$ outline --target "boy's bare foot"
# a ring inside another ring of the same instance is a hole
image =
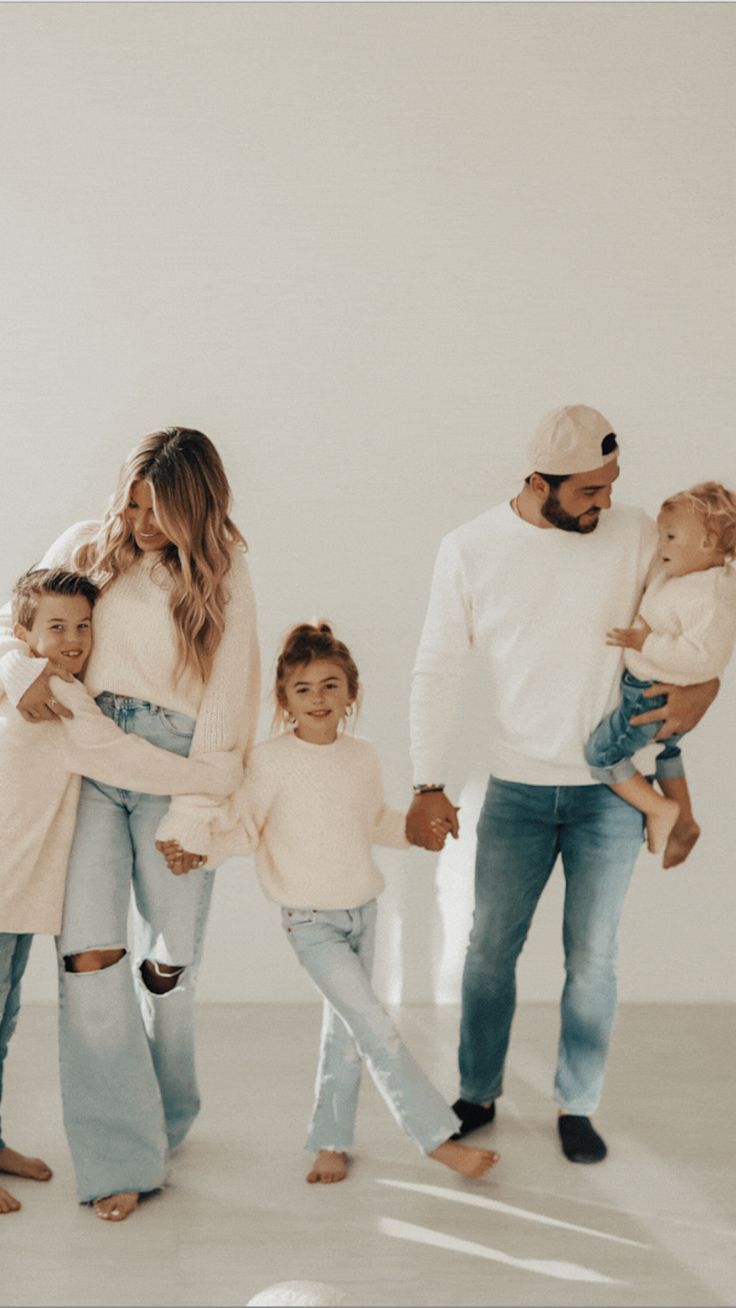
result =
[[[138,1207],[139,1197],[138,1192],[120,1192],[94,1201],[94,1209],[97,1216],[103,1220],[119,1222],[125,1220]]]
[[[0,1215],[20,1210],[21,1206],[20,1202],[8,1191],[4,1188],[0,1186]]]
[[[341,1181],[346,1178],[348,1171],[348,1157],[346,1153],[341,1151],[320,1150],[312,1168],[308,1174],[306,1179],[308,1183],[329,1183]]]
[[[435,1159],[459,1174],[469,1178],[479,1178],[486,1174],[499,1159],[499,1153],[477,1147],[465,1145],[450,1138],[428,1154],[428,1157]]]
[[[702,832],[699,826],[693,819],[683,819],[676,822],[667,840],[662,864],[664,868],[674,867],[685,861]]]
[[[646,824],[647,846],[650,852],[657,853],[664,848],[677,822],[679,814],[679,806],[675,801],[662,798],[655,812],[649,812],[646,816]]]
[[[38,1158],[26,1156],[8,1147],[3,1147],[0,1151],[0,1172],[38,1181],[48,1181],[52,1175],[52,1171],[44,1161]]]

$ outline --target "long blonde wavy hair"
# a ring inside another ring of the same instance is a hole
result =
[[[150,486],[155,517],[169,541],[160,558],[171,579],[169,604],[176,633],[178,656],[176,679],[191,673],[206,682],[225,627],[225,608],[230,595],[224,581],[230,568],[233,544],[248,549],[245,540],[229,515],[233,496],[219,454],[207,436],[193,428],[171,427],[148,434],[131,452],[120,470],[118,484],[96,537],[77,551],[73,563],[102,588],[127,570],[142,554],[131,533],[126,514],[133,483],[144,481]]]

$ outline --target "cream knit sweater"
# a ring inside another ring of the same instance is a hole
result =
[[[104,589],[94,609],[94,646],[85,674],[85,685],[93,696],[105,691],[137,698],[162,707],[177,710],[197,719],[190,757],[237,747],[246,755],[254,738],[260,700],[259,663],[254,600],[245,554],[233,547],[231,569],[226,580],[231,596],[225,612],[225,629],[206,685],[191,677],[175,682],[177,656],[175,632],[168,605],[168,578],[156,554],[145,555]],[[27,646],[13,638],[9,612],[4,612],[0,625],[0,683],[14,706],[46,665],[44,660],[29,659]],[[175,797],[157,833],[161,839],[176,839],[190,852],[205,854],[209,827],[188,795]],[[82,522],[67,530],[46,553],[39,567],[71,566],[75,550],[97,533],[99,522]]]
[[[331,745],[308,744],[290,732],[258,744],[250,756],[243,785],[228,805],[234,828],[214,837],[212,861],[256,852],[256,868],[266,895],[277,903],[291,907],[331,910],[356,908],[370,901],[383,890],[384,880],[370,853],[373,843],[406,849],[405,815],[384,804],[380,764],[371,742],[343,734]]]
[[[156,795],[206,790],[214,796],[225,796],[240,782],[242,771],[238,751],[187,759],[155,746],[133,734],[127,734],[104,715],[80,683],[51,678],[54,697],[72,711],[73,718],[28,724],[4,696],[0,701],[0,827],[3,849],[0,877],[0,932],[58,933],[61,925],[66,869],[74,830],[80,773],[109,785]]]
[[[636,678],[680,685],[695,684],[721,676],[736,646],[736,570],[733,565],[727,564],[668,579],[662,569],[658,570],[646,589],[639,612],[652,631],[645,640],[641,651],[626,649],[624,656],[626,667]]]

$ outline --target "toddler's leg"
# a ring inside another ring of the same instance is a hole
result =
[[[15,1029],[19,1010],[21,981],[28,959],[33,937],[29,934],[0,933],[0,1104],[2,1100],[2,1091],[4,1064],[9,1042]],[[43,1181],[51,1178],[52,1171],[42,1160],[21,1154],[7,1146],[3,1139],[0,1127],[0,1172],[25,1178]],[[0,1185],[0,1214],[18,1210],[21,1206],[18,1200]]]
[[[658,777],[661,788],[670,801],[677,803],[679,810],[679,815],[666,843],[663,864],[663,868],[670,868],[678,865],[686,859],[700,836],[700,828],[693,815],[689,790],[685,774],[678,776],[666,776]]]
[[[649,782],[639,773],[634,771],[632,776],[623,781],[607,783],[614,792],[635,808],[644,813],[646,820],[647,848],[655,854],[664,848],[677,821],[680,810],[678,804],[675,800],[659,794]]]

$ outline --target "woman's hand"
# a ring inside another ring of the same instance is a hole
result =
[[[17,709],[25,720],[32,723],[47,720],[57,720],[61,718],[72,718],[74,713],[54,699],[49,683],[50,678],[55,675],[68,682],[74,681],[74,676],[65,668],[59,667],[49,662],[44,670],[32,684],[18,702]]]
[[[641,650],[646,639],[653,629],[640,618],[642,625],[628,628],[614,628],[606,633],[606,644],[610,646],[616,646]]]
[[[205,855],[195,854],[183,849],[177,840],[169,840],[167,841],[156,841],[156,847],[163,856],[170,871],[175,875],[182,875],[204,866],[207,860]]]

